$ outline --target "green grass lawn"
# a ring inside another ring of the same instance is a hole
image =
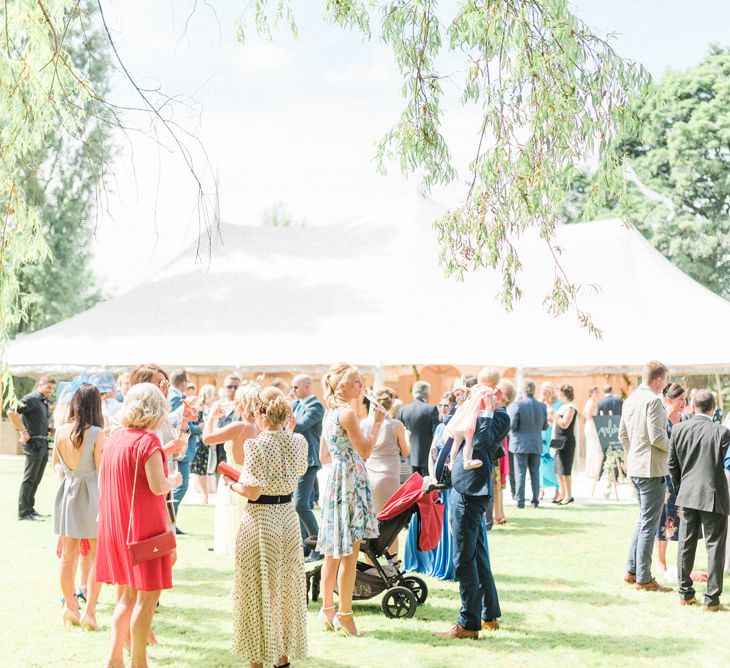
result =
[[[573,666],[676,665],[681,661],[703,666],[728,666],[730,615],[703,613],[700,609],[680,608],[677,595],[637,592],[622,583],[624,558],[636,510],[634,505],[575,506],[509,512],[509,523],[490,532],[490,549],[503,611],[501,631],[481,634],[479,641],[448,641],[435,638],[433,632],[447,629],[456,617],[459,599],[456,585],[427,579],[431,595],[411,620],[387,620],[380,611],[380,598],[355,604],[357,619],[367,638],[349,638],[321,631],[315,621],[318,604],[310,604],[310,656],[295,665],[322,668],[361,666],[369,668],[472,666]],[[1,666],[101,666],[107,650],[114,591],[105,587],[97,616],[103,628],[95,635],[61,625],[53,522],[21,523],[15,519],[22,461],[0,459],[0,511],[3,525],[0,618],[2,622]],[[190,533],[179,540],[179,559],[174,571],[174,590],[164,593],[154,626],[161,644],[151,649],[152,666],[241,666],[229,652],[231,625],[229,594],[233,566],[207,549],[212,543],[213,507],[183,506],[180,525]],[[50,512],[57,483],[47,471],[36,506],[40,512]],[[705,561],[701,543],[697,567],[704,567]],[[670,547],[670,563],[674,563],[676,550]]]

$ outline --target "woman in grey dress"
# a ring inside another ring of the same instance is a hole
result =
[[[63,478],[56,497],[54,517],[55,532],[61,536],[62,546],[60,581],[65,602],[61,618],[65,624],[80,625],[89,630],[98,629],[95,615],[100,586],[96,581],[95,562],[99,493],[97,476],[104,436],[101,395],[93,385],[83,384],[73,396],[70,405],[69,421],[57,430],[53,455],[53,467]],[[74,575],[79,554],[81,539],[89,539],[91,567],[87,583],[87,605],[81,617],[77,600],[74,594]]]
[[[365,462],[373,498],[376,515],[400,486],[400,465],[401,457],[407,456],[410,450],[403,423],[398,420],[388,416],[384,420],[373,449],[372,453]],[[379,388],[374,393],[376,399],[386,411],[391,411],[395,395],[394,391],[389,388]],[[366,438],[370,436],[374,423],[373,416],[361,420],[361,429]],[[397,551],[397,540],[393,549]]]

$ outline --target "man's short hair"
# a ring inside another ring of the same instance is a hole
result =
[[[522,387],[523,391],[526,396],[534,396],[536,390],[536,386],[534,382],[529,380],[524,382]]]
[[[608,384],[607,384],[603,386],[603,392],[605,395],[612,394],[612,386]]]
[[[668,375],[668,369],[660,362],[656,360],[652,360],[645,364],[642,370],[642,383],[649,385],[660,377]]]
[[[54,376],[50,374],[44,374],[39,378],[38,382],[38,386],[42,385],[51,384],[58,384]]]
[[[426,399],[424,398],[431,393],[431,387],[429,383],[425,381],[416,381],[412,387],[412,394],[415,399]]]
[[[716,402],[713,392],[708,389],[701,389],[694,395],[693,402],[695,408],[702,413],[707,414],[716,408]]]
[[[499,381],[497,386],[501,391],[503,399],[505,406],[507,406],[513,402],[516,394],[514,385],[507,379],[503,379]]]
[[[464,384],[466,388],[470,388],[474,386],[478,383],[478,379],[477,376],[467,376],[464,380]]]
[[[241,381],[241,379],[237,374],[233,373],[225,376],[224,380],[224,384],[226,384],[227,385],[229,381],[237,381],[239,384]]]
[[[188,381],[187,374],[185,369],[180,368],[173,371],[170,375],[170,382],[173,387],[177,387],[182,384]]]

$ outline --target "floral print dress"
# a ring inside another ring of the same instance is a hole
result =
[[[339,558],[352,554],[354,544],[364,539],[375,538],[380,534],[375,514],[372,494],[364,461],[355,450],[339,420],[341,413],[347,407],[339,407],[326,411],[323,423],[323,435],[332,459],[332,464],[324,495],[321,501],[322,510],[316,551],[324,555]]]

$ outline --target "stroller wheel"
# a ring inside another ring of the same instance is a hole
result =
[[[428,588],[426,582],[421,578],[414,576],[408,576],[403,579],[403,583],[414,595],[418,605],[422,605],[426,600],[428,596]]]
[[[406,587],[396,586],[386,591],[381,603],[381,607],[386,617],[391,618],[408,618],[413,617],[418,605],[416,598],[412,591]]]

